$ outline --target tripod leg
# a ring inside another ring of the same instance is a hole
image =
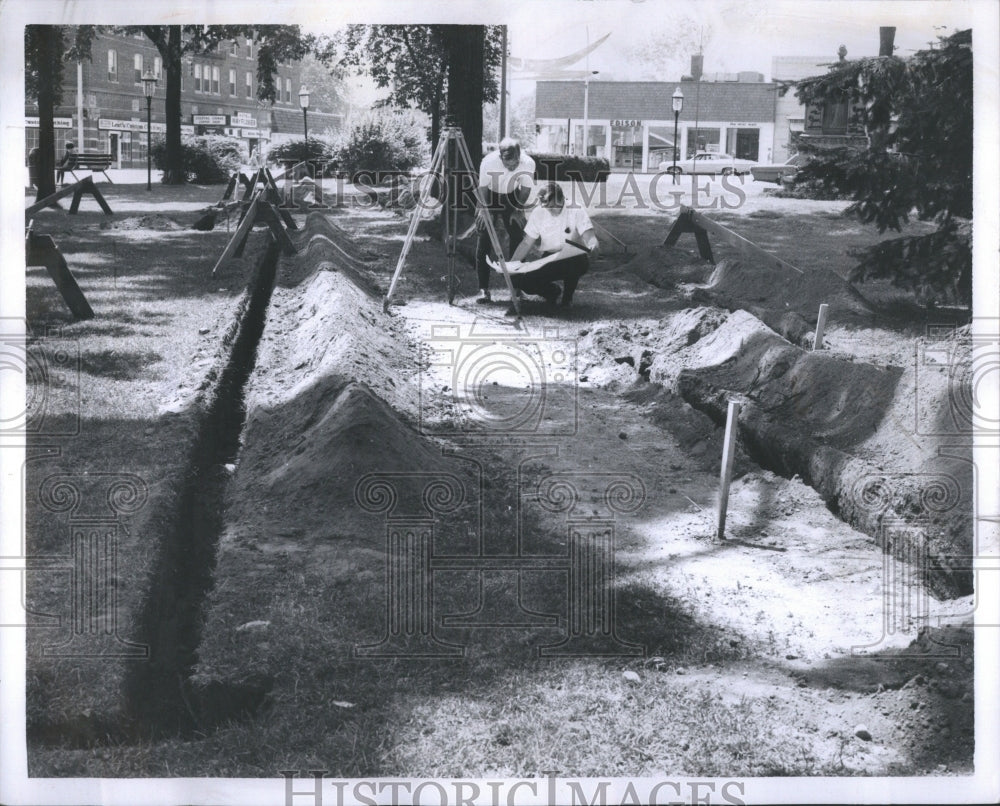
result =
[[[422,207],[418,188],[418,202],[412,214],[404,244],[390,283],[389,288],[383,301],[383,310],[388,311],[390,301],[412,243],[420,216]],[[443,166],[443,157],[446,147],[446,137],[443,133],[440,142],[432,160],[430,172],[433,176]]]
[[[519,318],[521,314],[519,301],[511,280],[507,265],[492,218],[477,194],[477,211],[483,211],[485,215],[486,225],[491,241],[492,246],[498,258],[506,284],[510,294],[513,306]],[[458,130],[457,142],[460,156],[469,172],[474,172],[473,163],[461,130]]]

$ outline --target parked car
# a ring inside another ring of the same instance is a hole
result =
[[[755,181],[772,182],[779,184],[786,178],[790,178],[807,162],[803,154],[795,154],[782,164],[762,164],[752,166],[750,170]]]
[[[742,175],[748,173],[755,162],[751,160],[741,159],[725,153],[699,152],[691,159],[679,160],[676,167],[676,173]],[[661,172],[673,173],[672,159],[661,162],[659,168]]]

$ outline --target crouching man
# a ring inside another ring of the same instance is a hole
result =
[[[551,304],[558,302],[565,307],[570,306],[580,278],[589,270],[590,256],[595,253],[599,245],[591,222],[584,208],[567,206],[562,188],[554,182],[550,182],[538,194],[539,205],[528,216],[522,240],[512,256],[512,262],[522,261],[534,246],[544,255],[566,252],[566,256],[545,263],[533,271],[511,273],[512,284],[517,292],[542,296]],[[563,282],[561,290],[556,281]]]

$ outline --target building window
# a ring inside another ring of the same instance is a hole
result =
[[[687,127],[687,141],[686,158],[693,158],[696,153],[706,152],[711,153],[720,153],[720,130],[716,128],[699,128]]]
[[[199,64],[193,64],[194,87],[194,91],[199,94],[202,90],[202,66]]]
[[[246,98],[253,98],[253,75],[251,71],[246,71],[245,76],[245,94]]]
[[[237,74],[235,68],[230,68],[229,73],[229,96],[235,96],[237,91],[236,86],[236,78]]]
[[[212,85],[211,92],[214,94],[220,94],[220,68],[216,66],[212,68]]]
[[[133,112],[140,112],[140,102],[138,98],[135,99],[132,99],[131,103],[131,107]]]
[[[108,81],[117,82],[117,52],[111,48],[108,52]]]
[[[247,39],[246,46],[246,57],[250,59],[254,58],[253,57],[253,39]]]
[[[285,95],[284,99],[286,103],[291,103],[291,83],[292,83],[290,78],[285,78]]]
[[[143,69],[143,58],[142,54],[134,54],[134,82],[137,86],[141,84]]]
[[[239,52],[239,45],[237,39],[232,41],[230,51],[230,55],[234,56],[238,56]]]
[[[154,56],[154,69],[153,71],[155,76],[158,80],[162,77],[162,58],[159,56]]]

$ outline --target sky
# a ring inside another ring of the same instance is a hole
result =
[[[560,57],[577,51],[610,32],[610,38],[574,68],[600,71],[596,80],[658,79],[672,81],[689,72],[690,56],[702,40],[705,73],[759,72],[770,80],[773,56],[813,56],[833,62],[840,44],[847,46],[848,58],[878,55],[880,25],[896,26],[896,54],[905,56],[928,46],[939,35],[972,25],[975,4],[992,0],[852,0],[809,0],[760,2],[717,0],[713,2],[678,0],[518,0],[502,3],[464,3],[451,0],[387,6],[379,1],[351,9],[337,8],[311,27],[317,31],[331,30],[347,22],[466,22],[506,22],[511,56],[540,59]],[[515,99],[531,92],[535,86],[530,80],[511,80],[511,93]],[[361,104],[377,96],[376,91],[357,80],[355,98]],[[661,66],[636,59],[635,50],[644,46],[662,59]]]

